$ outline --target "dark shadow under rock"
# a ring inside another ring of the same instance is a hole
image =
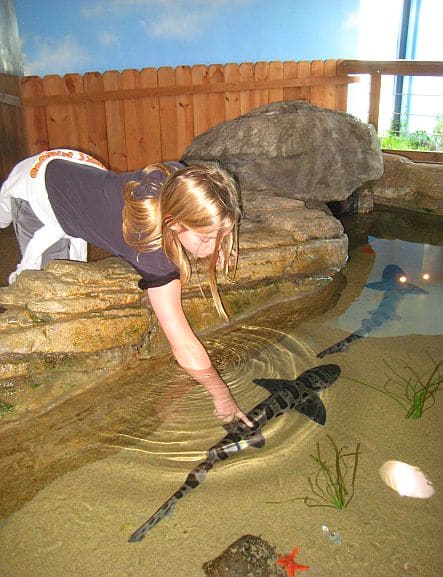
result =
[[[286,577],[286,572],[281,566],[277,565],[278,555],[274,548],[261,538],[253,535],[244,535],[232,544],[220,555],[214,559],[206,562],[202,567],[208,577]]]

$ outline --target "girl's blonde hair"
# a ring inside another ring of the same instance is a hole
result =
[[[208,265],[208,276],[211,293],[217,310],[222,317],[227,317],[219,295],[216,278],[217,262],[221,253],[222,274],[231,281],[230,268],[235,273],[238,250],[238,227],[241,215],[239,188],[234,178],[218,166],[196,165],[178,169],[171,165],[160,163],[147,166],[143,171],[147,176],[159,170],[162,177],[153,183],[153,179],[146,183],[135,181],[128,182],[124,188],[123,235],[126,242],[141,252],[150,252],[162,248],[166,255],[179,268],[182,281],[187,282],[192,274],[189,258],[172,227],[177,224],[194,232],[204,233],[217,232],[213,254],[206,258]],[[158,195],[152,195],[153,187],[158,188]]]

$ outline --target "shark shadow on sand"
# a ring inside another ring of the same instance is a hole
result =
[[[370,311],[370,317],[362,321],[359,329],[336,343],[325,349],[317,354],[317,358],[322,358],[328,354],[341,353],[347,352],[351,343],[358,339],[365,338],[374,330],[379,327],[388,320],[402,320],[397,311],[398,305],[407,294],[430,294],[426,290],[406,281],[406,275],[402,268],[394,264],[389,264],[384,268],[381,281],[365,284],[366,287],[374,290],[383,291],[384,294],[380,303],[374,311]]]

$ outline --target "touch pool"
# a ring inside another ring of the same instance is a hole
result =
[[[283,556],[298,546],[297,562],[310,567],[305,575],[344,576],[405,576],[436,577],[442,571],[442,470],[441,380],[442,342],[443,248],[435,244],[417,242],[417,238],[386,239],[370,233],[351,242],[350,260],[344,272],[347,283],[336,306],[325,314],[305,322],[290,331],[264,329],[251,323],[236,327],[205,343],[242,407],[250,409],[269,394],[252,383],[255,378],[293,378],[307,368],[331,362],[341,366],[341,377],[320,395],[328,413],[324,428],[296,412],[287,413],[264,427],[266,446],[258,450],[250,448],[213,468],[203,484],[178,503],[172,520],[164,520],[139,543],[127,543],[128,536],[179,488],[189,471],[205,458],[205,451],[225,434],[212,417],[209,399],[172,365],[156,368],[156,385],[147,397],[144,385],[149,364],[142,362],[114,376],[112,381],[69,400],[36,421],[28,420],[15,430],[16,454],[11,464],[22,472],[15,487],[5,487],[8,497],[21,505],[1,523],[1,573],[9,577],[116,576],[203,576],[202,563],[220,554],[227,546],[245,534],[260,535]],[[407,281],[427,292],[404,295],[396,310],[396,319],[387,319],[366,337],[351,343],[347,353],[332,354],[320,360],[317,353],[356,330],[381,301],[382,293],[364,286],[379,281],[384,268],[391,263],[402,267]],[[353,484],[353,460],[348,461],[347,495],[352,497],[346,508],[307,506],[332,504],[311,492],[318,468],[315,458],[320,447],[322,458],[333,467],[335,458],[330,440],[349,453],[360,451]],[[379,468],[392,459],[420,469],[436,491],[429,499],[403,496],[383,482]],[[31,463],[64,449],[66,471],[55,478],[48,469],[40,480],[26,476]],[[413,394],[427,386],[421,414],[406,418]],[[427,378],[438,367],[430,386]]]

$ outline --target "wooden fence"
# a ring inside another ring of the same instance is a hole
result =
[[[346,60],[265,62],[205,66],[204,65],[154,68],[140,70],[108,71],[104,73],[68,74],[62,77],[53,75],[42,78],[33,76],[20,78],[0,74],[0,181],[18,160],[46,149],[65,147],[78,149],[93,155],[114,170],[122,171],[135,169],[157,161],[178,159],[194,137],[214,125],[245,113],[254,108],[276,101],[299,99],[327,108],[347,111],[347,84],[358,80],[358,74],[368,74],[371,79],[368,122],[377,126],[380,94],[380,81],[382,74],[443,76],[443,62],[397,61],[382,62]],[[429,159],[442,162],[442,153],[422,153]]]
[[[252,109],[276,101],[302,99],[323,107],[346,111],[347,84],[355,80],[344,74],[336,74],[340,61],[333,60],[317,61],[264,62],[203,66],[205,65],[153,68],[140,70],[108,71],[104,73],[68,74],[62,77],[53,75],[42,78],[33,76],[20,79],[20,92],[26,138],[25,155],[20,147],[15,159],[47,149],[65,147],[78,149],[94,155],[112,169],[122,171],[140,168],[151,162],[178,159],[194,137],[216,124],[231,119]],[[11,164],[11,153],[2,160],[2,174],[6,174]],[[7,130],[14,131],[17,127],[11,125]],[[2,143],[8,141],[2,134]],[[2,108],[9,107],[4,102]]]

